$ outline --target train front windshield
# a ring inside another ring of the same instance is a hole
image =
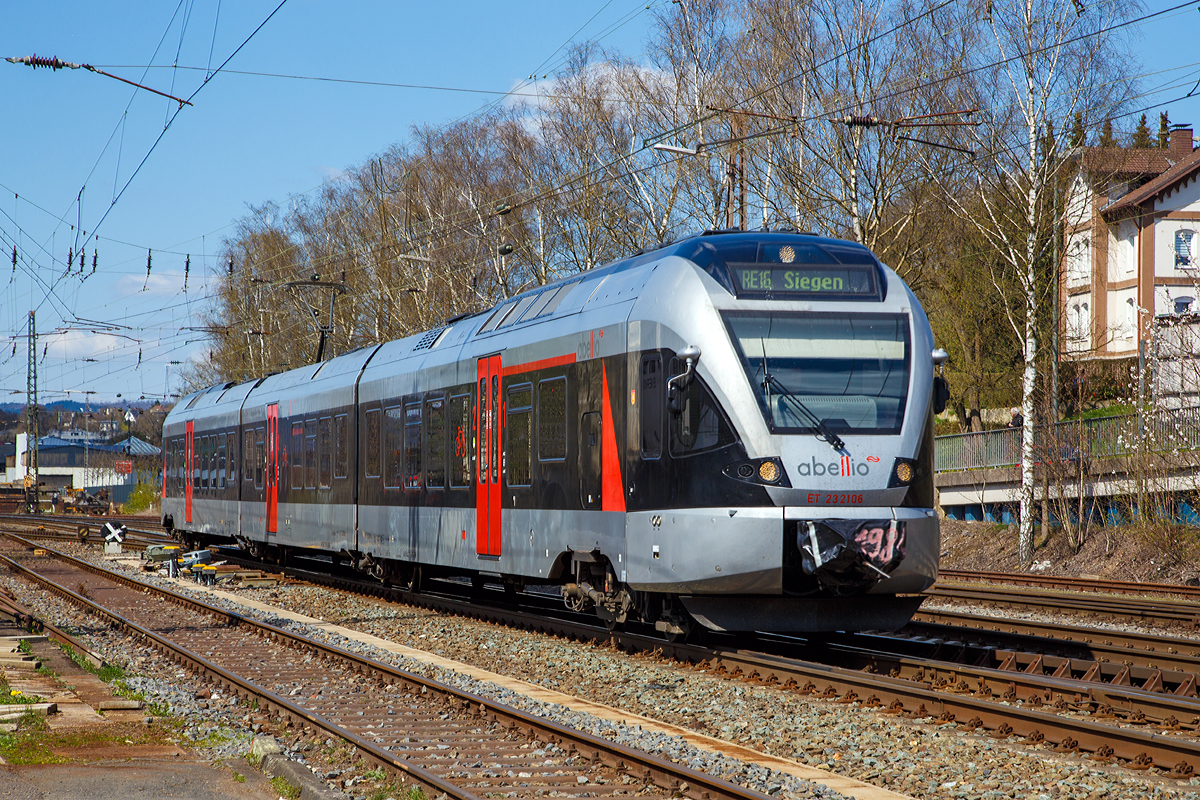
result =
[[[748,377],[771,428],[775,433],[813,432],[821,425],[834,432],[858,434],[895,434],[901,431],[909,383],[910,351],[908,317],[900,315],[868,314],[845,315],[765,312],[727,312],[723,315]]]

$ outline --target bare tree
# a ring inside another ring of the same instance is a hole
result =
[[[979,51],[975,73],[981,105],[986,98],[986,123],[979,136],[985,155],[976,197],[978,209],[967,209],[963,198],[948,192],[947,197],[987,240],[999,257],[1001,266],[992,279],[1005,303],[1005,316],[1022,343],[1021,407],[1024,420],[1021,467],[1019,558],[1028,564],[1033,552],[1035,435],[1035,393],[1038,382],[1039,342],[1044,333],[1038,315],[1048,295],[1050,270],[1058,267],[1048,263],[1060,223],[1050,190],[1066,164],[1063,149],[1045,144],[1054,122],[1067,121],[1080,111],[1086,120],[1104,118],[1126,101],[1132,83],[1127,73],[1128,63],[1109,27],[1135,9],[1129,5],[1084,8],[1073,0],[989,0],[980,10],[991,46]],[[1019,291],[1010,295],[1003,290],[1008,281],[1014,281]]]

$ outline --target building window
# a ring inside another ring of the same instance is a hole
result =
[[[1174,299],[1174,306],[1175,314],[1181,315],[1190,313],[1194,298],[1187,296],[1181,296]]]
[[[1135,338],[1135,334],[1137,327],[1136,307],[1132,298],[1125,300],[1125,338]]]
[[[1090,256],[1089,243],[1087,239],[1078,239],[1071,246],[1068,252],[1067,267],[1067,282],[1071,284],[1086,282],[1090,277]]]
[[[1187,229],[1181,229],[1175,233],[1175,267],[1180,268],[1187,268],[1196,266],[1195,238],[1195,232]]]

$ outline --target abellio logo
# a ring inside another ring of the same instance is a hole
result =
[[[862,462],[855,462],[851,456],[846,455],[841,457],[839,461],[819,462],[813,457],[810,463],[800,463],[797,467],[797,475],[802,476],[835,476],[850,477],[855,475],[862,476],[868,475],[870,471],[869,463]]]

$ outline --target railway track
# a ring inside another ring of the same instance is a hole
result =
[[[844,702],[854,701],[896,714],[955,722],[1003,738],[1022,735],[1034,742],[1053,741],[1059,749],[1088,751],[1096,758],[1121,761],[1134,769],[1154,764],[1177,776],[1188,776],[1200,762],[1200,746],[1190,737],[1200,729],[1200,701],[1196,698],[1200,663],[1200,642],[1185,639],[1022,622],[950,612],[923,613],[902,637],[862,634],[831,638],[818,644],[779,637],[764,651],[765,641],[738,641],[712,648],[665,644],[657,635],[608,631],[588,621],[547,618],[545,604],[532,611],[482,607],[462,598],[399,591],[377,584],[292,568],[284,571],[296,578],[522,628],[597,641],[611,641],[626,651],[658,651],[721,673],[790,685],[798,691]]]
[[[352,743],[366,758],[404,781],[459,800],[499,794],[529,799],[551,792],[600,797],[670,798],[683,796],[701,800],[767,800],[767,796],[600,738],[587,735],[298,634],[125,577],[51,549],[46,556],[30,555],[35,543],[9,533],[0,563],[142,640],[169,659],[271,712],[281,727],[321,731]]]
[[[1108,597],[1097,594],[1048,590],[1033,591],[1025,587],[979,586],[937,583],[925,592],[927,596],[941,600],[1000,608],[1025,608],[1056,613],[1066,613],[1108,620],[1117,619],[1191,629],[1200,628],[1200,604],[1187,600],[1177,600],[1163,597],[1141,598],[1124,596]]]
[[[1200,587],[1176,584],[1164,584],[1077,577],[1043,575],[1028,573],[939,569],[939,580],[959,583],[984,583],[1005,584],[1061,590],[1112,594],[1159,595],[1175,596],[1200,601]]]
[[[1118,762],[1135,769],[1156,765],[1176,777],[1188,777],[1200,763],[1200,744],[1191,737],[1200,726],[1200,699],[1172,691],[1195,684],[1200,658],[1173,663],[1193,671],[1136,668],[1121,676],[1121,665],[1080,657],[1070,658],[1067,670],[1052,656],[980,646],[946,645],[966,633],[983,634],[966,628],[945,628],[939,641],[931,643],[880,635],[849,635],[816,643],[771,636],[771,641],[730,638],[727,643],[710,647],[665,643],[657,634],[608,630],[588,620],[548,616],[542,603],[532,610],[480,605],[469,597],[407,592],[360,580],[289,567],[283,573],[296,579],[527,630],[612,645],[625,651],[659,654],[721,674],[775,684],[835,702],[853,702],[898,716],[951,722],[1001,738],[1022,737],[1034,744],[1051,743],[1060,751],[1085,751],[1098,760]],[[903,655],[905,647],[933,651],[933,655]],[[1085,643],[1049,642],[1083,651]],[[956,649],[955,660],[948,660],[947,649]]]
[[[122,546],[141,551],[153,544],[178,544],[161,529],[132,527],[126,519],[143,525],[154,520],[143,517],[59,517],[19,515],[0,515],[0,522],[21,530],[22,535],[32,540],[66,542],[103,541],[102,527],[107,522],[126,524],[126,538]]]

